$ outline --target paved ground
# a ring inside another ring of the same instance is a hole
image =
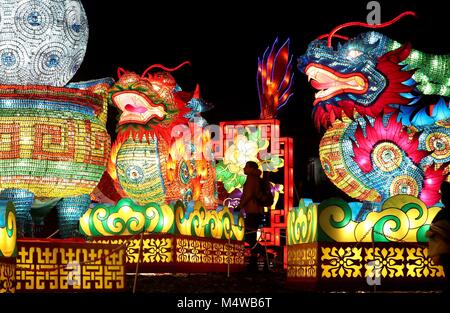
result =
[[[296,291],[289,288],[285,285],[286,277],[286,272],[272,272],[266,273],[262,272],[254,273],[247,273],[230,273],[230,277],[225,273],[191,274],[157,275],[147,276],[139,275],[136,285],[136,292],[141,293],[210,293],[215,294],[244,293],[261,294],[274,293],[278,294],[283,293],[292,293]],[[129,290],[133,290],[134,279],[134,275],[129,275],[127,281]]]
[[[446,305],[450,298],[436,291],[380,292],[306,292],[293,289],[286,285],[286,272],[254,273],[247,273],[232,273],[228,278],[226,273],[164,275],[148,276],[139,276],[135,295],[132,294],[134,280],[134,276],[130,275],[127,279],[130,297],[146,303],[150,301],[160,307],[168,308],[176,312],[206,312],[205,308],[180,308],[179,305],[184,305],[190,300],[206,300],[211,302],[211,307],[206,311],[223,312],[289,312],[299,312],[308,308],[315,307],[317,311],[336,312],[366,311],[371,309],[379,312],[387,308],[391,310],[401,309],[405,312],[414,311],[420,308],[425,310],[442,305]],[[254,298],[264,302],[266,298],[270,298],[270,306],[255,308],[243,306],[234,301],[241,301],[247,298]],[[220,306],[225,302],[238,304],[236,306],[226,307]]]
[[[285,284],[286,278],[286,272],[254,273],[247,273],[232,273],[229,278],[226,273],[162,275],[140,275],[137,280],[136,293],[132,293],[134,282],[134,275],[127,276],[127,292],[111,293],[46,294],[19,295],[8,299],[12,303],[5,302],[0,298],[1,305],[7,308],[15,307],[17,311],[24,311],[18,307],[27,307],[26,311],[34,311],[39,307],[45,307],[46,312],[54,311],[60,313],[62,308],[67,311],[67,306],[74,312],[92,312],[91,306],[100,307],[102,312],[132,312],[136,311],[155,312],[299,312],[307,311],[328,312],[364,312],[368,311],[383,312],[415,312],[424,310],[437,309],[448,304],[450,297],[434,292],[415,291],[405,292],[352,293],[332,292],[304,292],[290,288]],[[252,302],[259,305],[252,308]],[[208,302],[208,309],[204,304]]]

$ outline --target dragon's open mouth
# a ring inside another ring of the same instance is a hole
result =
[[[133,123],[144,124],[153,119],[161,120],[165,118],[166,113],[164,105],[160,104],[154,104],[148,97],[141,93],[133,90],[126,90],[124,91],[118,92],[113,95],[112,99],[114,103],[122,112],[119,122],[119,126],[126,123]]]
[[[312,80],[311,83],[312,87],[319,90],[321,90],[315,94],[314,106],[319,102],[329,99],[339,94],[345,93],[362,94],[366,92],[368,88],[368,83],[366,78],[360,73],[343,74],[321,64],[311,63],[306,67],[305,72],[308,77],[308,81]]]

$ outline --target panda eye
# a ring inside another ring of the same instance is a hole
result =
[[[350,50],[348,53],[348,58],[354,59],[355,58],[356,58],[362,54],[362,52],[357,50]]]

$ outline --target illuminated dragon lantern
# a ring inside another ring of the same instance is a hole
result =
[[[1,1],[0,58],[0,199],[12,202],[15,207],[17,219],[17,233],[19,237],[33,236],[33,223],[43,223],[45,215],[55,206],[58,211],[60,236],[65,237],[77,236],[79,219],[90,205],[90,194],[97,185],[105,170],[110,148],[110,138],[106,130],[107,91],[112,83],[112,79],[67,84],[80,67],[87,47],[88,27],[85,12],[79,0],[63,1],[41,0],[43,1],[25,0],[21,1]]]
[[[185,62],[175,69],[168,69],[161,65],[152,65],[141,75],[118,68],[119,79],[110,90],[109,101],[121,111],[117,127],[117,137],[114,143],[105,174],[99,186],[101,193],[115,202],[124,197],[130,198],[141,206],[150,202],[167,203],[181,199],[186,202],[200,200],[204,203],[205,208],[214,208],[217,196],[212,154],[207,149],[210,136],[206,131],[196,132],[195,128],[202,128],[207,123],[199,114],[207,108],[206,103],[199,98],[199,87],[193,93],[183,92],[170,72],[189,62]]]
[[[332,182],[350,196],[360,200],[381,203],[389,197],[399,194],[406,194],[418,197],[429,207],[440,201],[439,189],[442,182],[447,179],[450,156],[450,113],[448,97],[450,93],[450,56],[428,54],[412,49],[410,44],[401,44],[373,30],[351,39],[334,34],[341,28],[354,25],[375,28],[380,28],[391,24],[406,15],[414,15],[414,12],[405,12],[390,22],[376,25],[354,22],[339,26],[330,33],[311,42],[305,54],[298,59],[298,69],[307,75],[312,86],[319,91],[315,95],[313,114],[316,126],[326,128],[320,144],[320,159],[325,173]],[[331,43],[333,36],[348,40],[334,48]]]

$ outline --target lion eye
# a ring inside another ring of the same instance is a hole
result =
[[[348,57],[353,59],[356,58],[362,54],[362,52],[357,50],[350,50],[348,54]]]

